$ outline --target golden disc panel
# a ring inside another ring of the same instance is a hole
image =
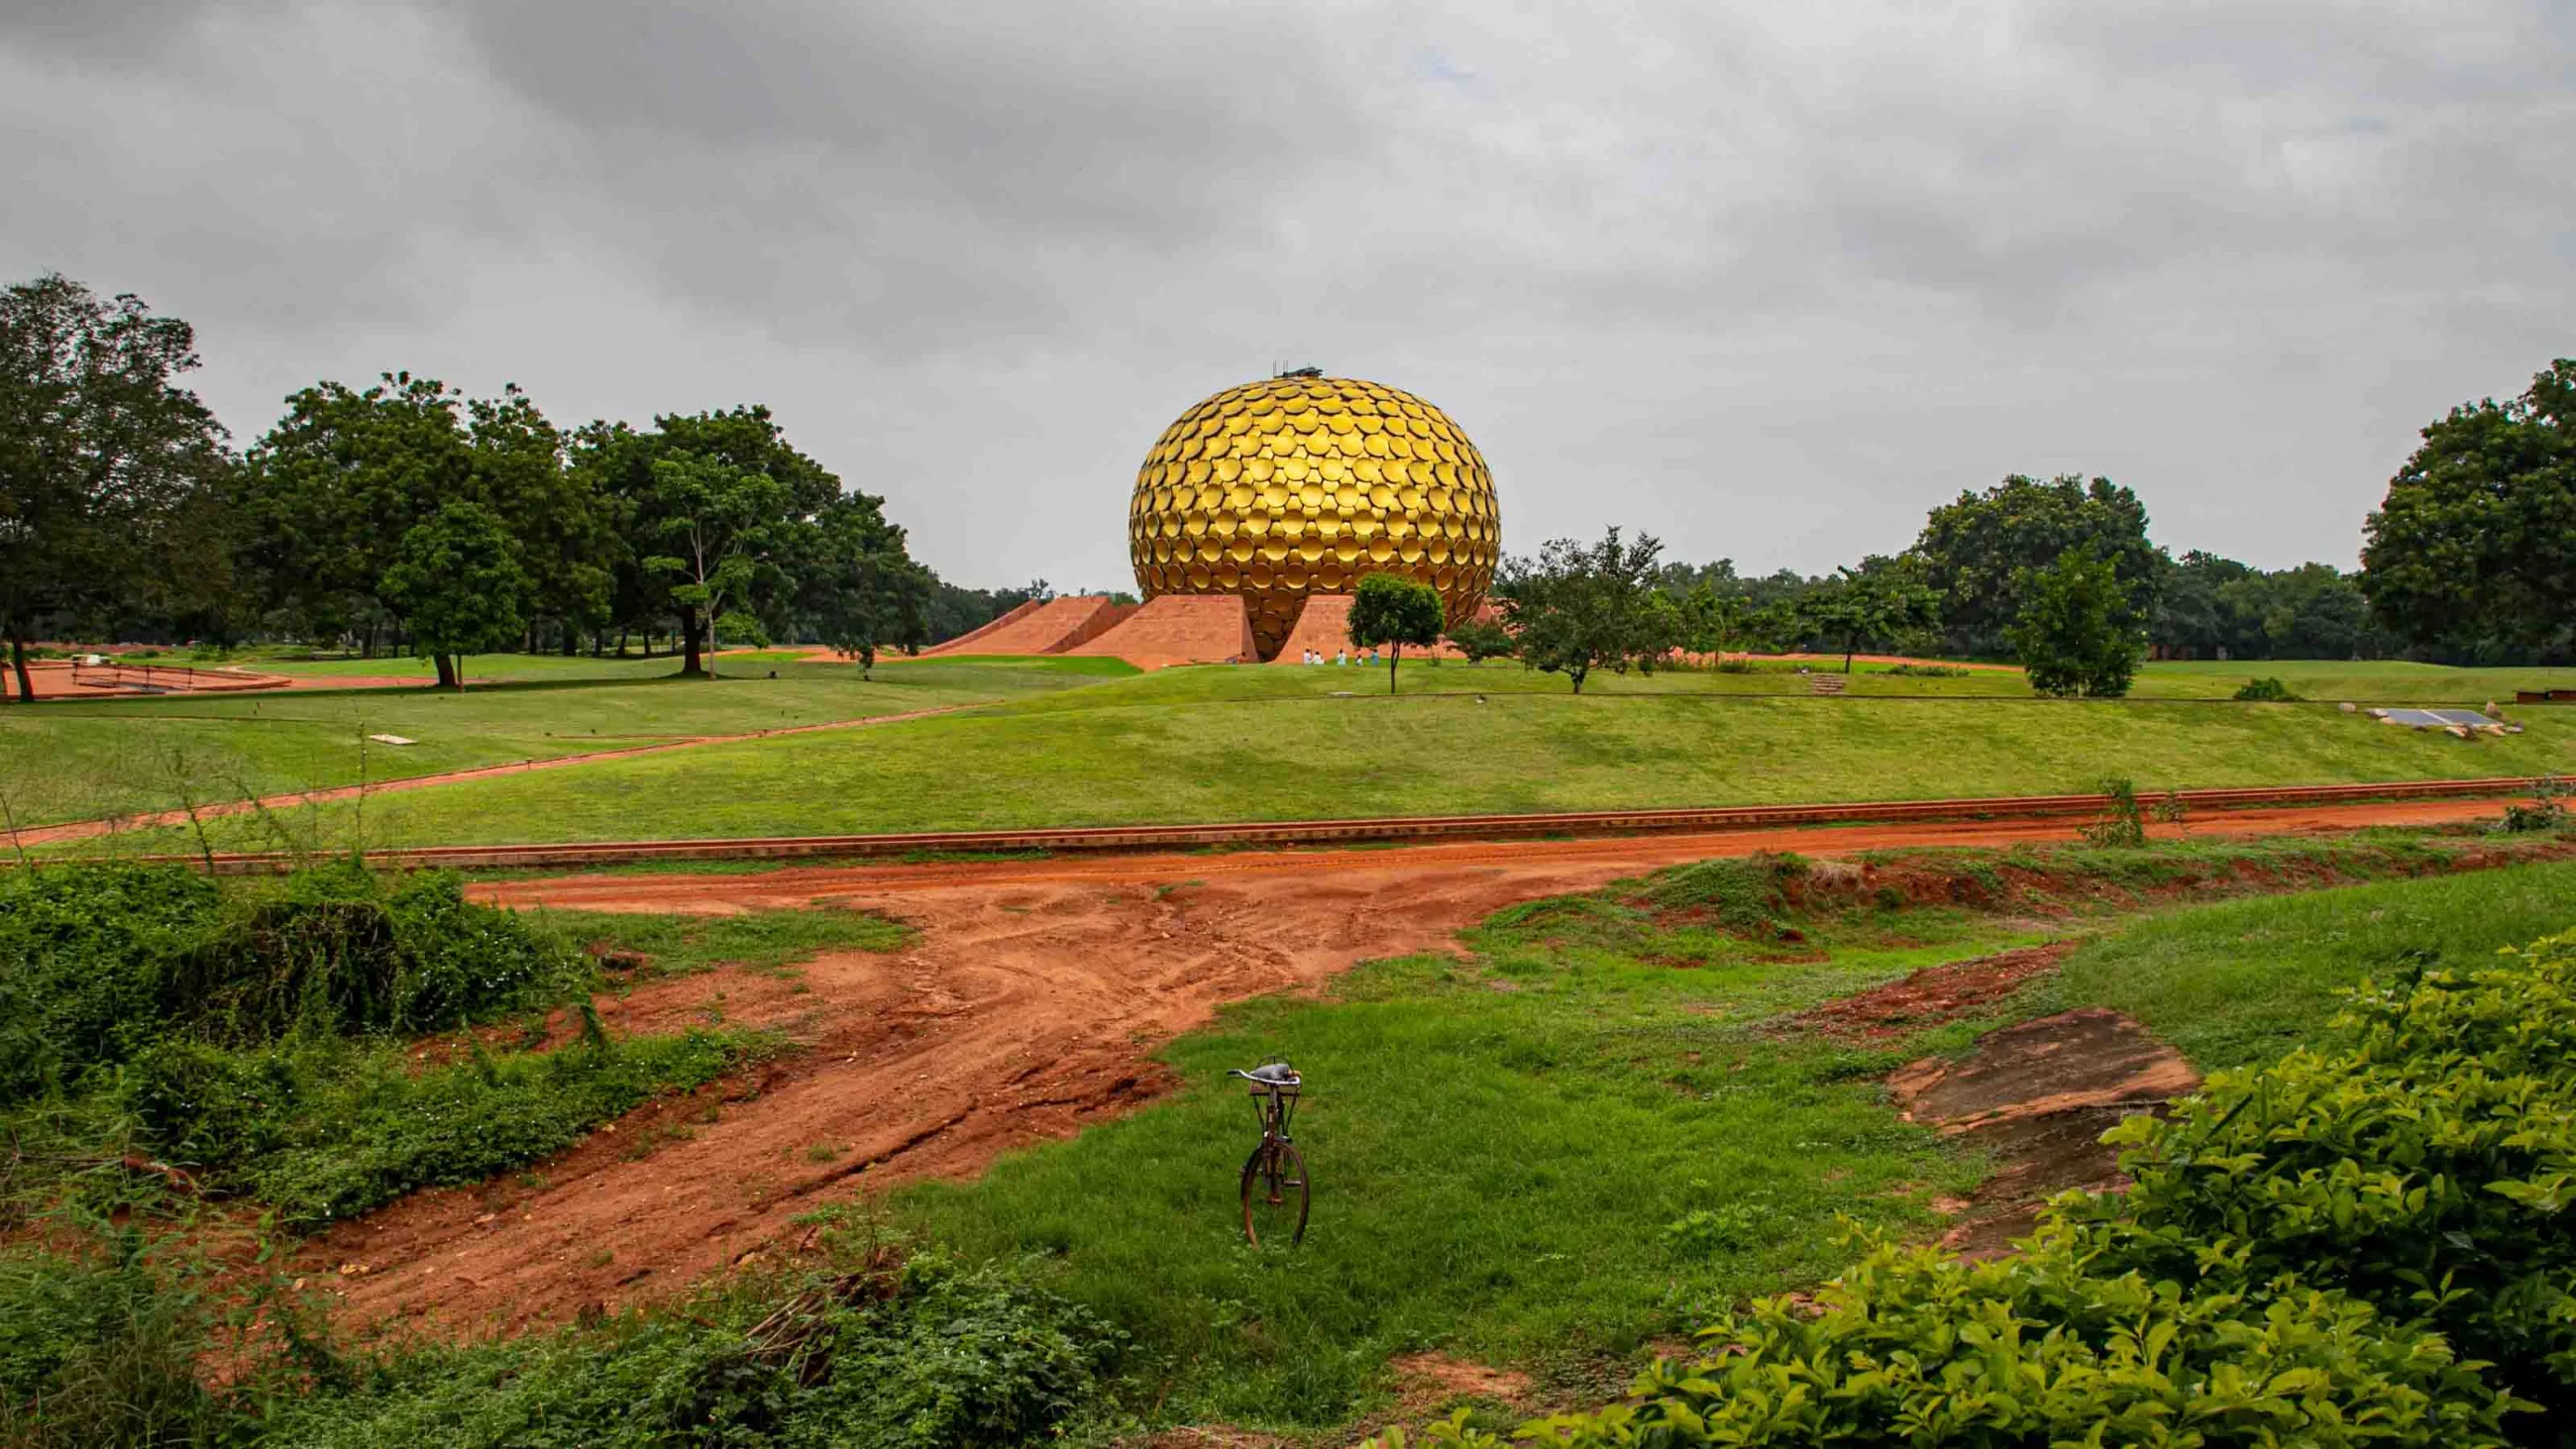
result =
[[[1487,465],[1463,432],[1437,408],[1401,390],[1355,379],[1280,377],[1229,388],[1187,410],[1150,449],[1139,471],[1130,509],[1130,554],[1142,595],[1232,593],[1243,596],[1262,658],[1275,658],[1310,593],[1348,594],[1368,572],[1398,572],[1436,588],[1451,623],[1471,617],[1484,600],[1500,555],[1499,509]]]

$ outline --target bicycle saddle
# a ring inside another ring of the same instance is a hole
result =
[[[1296,1086],[1301,1084],[1301,1076],[1286,1062],[1274,1062],[1261,1065],[1248,1072],[1238,1069],[1231,1071],[1230,1075],[1268,1086]]]

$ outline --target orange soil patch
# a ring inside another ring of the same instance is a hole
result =
[[[1977,1257],[2007,1252],[2011,1239],[2028,1234],[2044,1199],[2074,1187],[2106,1191],[2125,1185],[2114,1151],[2098,1138],[2125,1116],[2156,1110],[2169,1099],[2198,1090],[2201,1077],[2180,1055],[2127,1016],[2102,1008],[2085,1008],[1992,1031],[1963,1060],[1925,1059],[1900,1070],[1887,1081],[1907,1120],[1931,1123],[1945,1136],[1966,1138],[2006,1163],[1965,1206],[1965,1218],[1943,1238],[1943,1246]]]
[[[271,809],[350,799],[477,779],[570,767],[607,760],[771,736],[859,728],[933,716],[978,706],[963,704],[851,720],[827,722],[743,733],[691,737],[651,745],[577,753],[499,765],[373,782],[363,787],[353,786],[268,796],[255,802],[233,801],[200,807],[200,818],[243,813],[260,806]],[[86,821],[17,830],[11,837],[25,846],[90,838],[109,832],[110,822]],[[185,811],[169,811],[117,821],[115,828],[128,829],[177,826],[188,822]]]
[[[1925,968],[1896,981],[1859,994],[1830,1001],[1793,1019],[1793,1025],[1830,1035],[1868,1040],[1884,1040],[1908,1035],[1927,1026],[1969,1016],[2005,1001],[2030,979],[2053,971],[2078,943],[2063,941],[2005,951],[1987,956]]]
[[[1033,606],[1024,605],[990,625],[923,652],[922,657],[964,654],[981,655],[1046,655],[1062,653],[1102,636],[1136,611],[1134,607],[1117,605],[1105,596],[1065,596]]]
[[[1180,664],[1254,662],[1259,658],[1243,600],[1236,595],[1166,595],[1147,602],[1103,634],[1060,651],[1073,656],[1116,657],[1147,671]]]

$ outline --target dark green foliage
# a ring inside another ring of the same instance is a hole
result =
[[[2104,479],[2062,475],[2045,482],[2014,474],[1983,493],[1964,492],[1953,502],[1933,509],[1910,553],[1920,566],[1924,583],[1939,592],[1948,653],[1973,656],[1995,654],[2007,647],[2007,632],[2027,608],[2032,577],[2042,575],[2069,553],[2081,553],[2110,565],[2112,589],[2122,614],[2141,620],[2151,615],[2168,561],[2148,539],[2146,510],[2133,491]]]
[[[1389,647],[1390,694],[1395,692],[1396,666],[1403,646],[1429,647],[1438,642],[1443,621],[1443,606],[1437,592],[1428,585],[1401,575],[1379,573],[1363,576],[1356,589],[1348,624],[1350,641],[1361,647]]]
[[[2242,702],[2294,702],[2301,698],[2277,677],[2262,677],[2250,680],[2233,694],[2232,699]]]
[[[2016,578],[2019,612],[2004,634],[2021,661],[2035,692],[2062,697],[2118,697],[2127,694],[2142,648],[2132,609],[2110,562],[2071,550],[2045,569],[2026,570]]]
[[[237,1046],[272,1041],[303,1025],[323,1034],[430,1031],[461,1025],[560,988],[581,969],[572,952],[510,913],[468,904],[454,875],[422,873],[388,889],[363,869],[336,867],[301,873],[275,892],[229,902],[185,867],[108,865],[61,866],[0,876],[0,1104],[74,1085],[83,1071],[124,1061],[163,1035]]]
[[[213,886],[185,869],[108,865],[0,872],[0,1104],[19,1101],[65,1082],[92,1063],[121,1061],[162,1030],[159,964],[191,943],[220,902]]]
[[[1479,619],[1470,619],[1452,626],[1445,637],[1472,663],[1480,663],[1489,659],[1507,657],[1514,652],[1515,644],[1511,634],[1498,625]]]
[[[1098,1399],[1102,1375],[1123,1347],[1120,1336],[1087,1311],[1034,1286],[1010,1264],[963,1270],[935,1260],[915,1260],[890,1281],[777,1283],[759,1292],[709,1293],[680,1312],[632,1315],[601,1326],[482,1347],[425,1350],[388,1363],[352,1394],[282,1404],[265,1427],[264,1443],[279,1449],[368,1449],[385,1444],[437,1445],[442,1449],[659,1449],[685,1445],[977,1449],[1042,1441]]]
[[[2340,1024],[2355,1042],[2340,1051],[2297,1050],[2269,1069],[2217,1075],[2168,1120],[2133,1119],[2116,1131],[2135,1185],[2125,1197],[2074,1203],[2064,1213],[2083,1249],[2105,1266],[2232,1292],[2288,1279],[2341,1288],[2393,1317],[2421,1316],[2467,1357],[2492,1361],[2491,1378],[2559,1418],[2576,1412],[2576,1246],[2564,1214],[2576,1191],[2576,933],[2546,939],[2465,976],[2440,971],[2361,987]]]
[[[1799,631],[1822,638],[1844,655],[1844,673],[1851,672],[1852,655],[1868,640],[1896,643],[1918,634],[1927,634],[1938,625],[1939,594],[1921,584],[1919,562],[1872,556],[1858,570],[1847,567],[1801,594],[1792,608]]]
[[[2167,567],[2150,625],[2150,639],[2182,659],[2342,659],[2386,657],[2401,643],[2372,621],[2357,573],[2350,576],[2323,562],[2268,572],[2204,551],[2191,549]]]
[[[524,611],[533,586],[518,560],[519,547],[500,516],[476,503],[451,501],[402,535],[393,561],[378,583],[378,594],[405,622],[417,647],[435,656],[464,655],[504,647],[518,640],[526,626]],[[462,688],[461,672],[442,671],[442,683]]]
[[[2553,833],[2566,828],[2570,821],[2570,812],[2565,802],[2571,792],[2567,782],[2555,776],[2542,778],[2535,786],[2531,803],[2514,802],[2507,805],[2497,827],[2500,832],[2508,834]]]
[[[0,1442],[24,1449],[79,1449],[224,1443],[240,1423],[199,1381],[197,1357],[211,1346],[221,1321],[218,1307],[183,1261],[171,1263],[140,1229],[101,1226],[82,1236],[76,1251],[25,1249],[0,1253]]]
[[[1497,577],[1498,603],[1521,658],[1532,669],[1566,674],[1578,695],[1592,669],[1647,670],[1681,642],[1682,612],[1658,586],[1660,541],[1642,532],[1627,543],[1613,526],[1599,543],[1587,546],[1570,539],[1550,540],[1536,558],[1507,558]]]
[[[2561,359],[2536,377],[2524,395],[2500,405],[2491,400],[2459,408],[2423,430],[2423,444],[2392,479],[2383,504],[2366,518],[2361,585],[2377,615],[2398,633],[2421,645],[2464,652],[2483,639],[2525,648],[2565,649],[2576,604],[2576,360]]]

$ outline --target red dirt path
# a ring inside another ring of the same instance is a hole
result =
[[[355,1324],[418,1323],[449,1334],[567,1319],[586,1306],[660,1295],[795,1236],[792,1217],[871,1183],[973,1175],[999,1153],[1129,1110],[1165,1085],[1150,1050],[1239,998],[1316,987],[1361,960],[1449,947],[1454,932],[1513,902],[1588,889],[1665,864],[1772,849],[1826,856],[1884,847],[2070,839],[2070,821],[1940,823],[1566,841],[1441,844],[1382,850],[1135,855],[979,863],[829,865],[720,876],[579,876],[477,885],[481,900],[596,910],[715,913],[826,903],[881,911],[921,929],[914,946],[897,954],[829,953],[787,977],[726,969],[643,985],[600,1008],[618,1034],[674,1030],[720,1011],[725,1023],[781,1029],[804,1048],[728,1091],[650,1107],[541,1169],[542,1188],[504,1177],[477,1189],[424,1193],[322,1237],[304,1254],[308,1272],[331,1275]],[[2192,823],[2198,837],[2467,820],[2495,810],[2492,801],[2433,801],[2239,812]]]

